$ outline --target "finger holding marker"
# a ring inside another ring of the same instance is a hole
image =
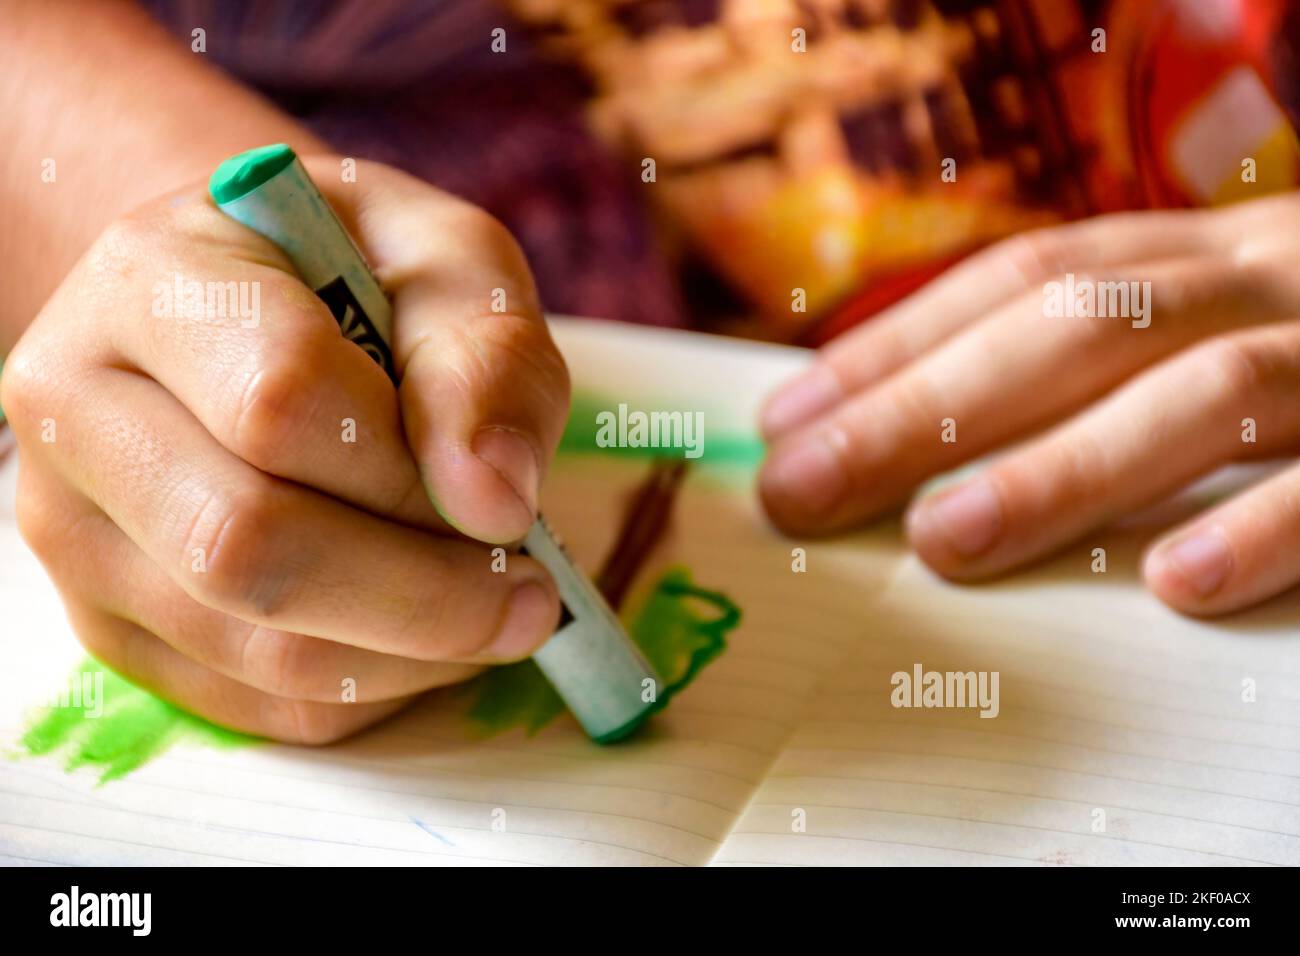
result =
[[[408,703],[410,699],[328,704],[267,694],[222,675],[181,654],[139,626],[73,600],[66,601],[69,618],[88,651],[100,661],[168,701],[195,712],[220,725],[243,732],[299,744],[330,744],[396,712]]]
[[[407,447],[391,382],[364,352],[343,338],[329,312],[271,243],[218,212],[202,191],[192,188],[150,203],[121,220],[88,253],[81,267],[98,277],[94,283],[65,283],[49,307],[74,316],[85,342],[103,342],[100,363],[130,367],[161,383],[230,451],[261,470],[319,490],[375,514],[426,528],[445,529],[421,489],[414,461]],[[246,290],[198,310],[185,300],[187,289]],[[76,334],[62,324],[47,331],[58,338]]]
[[[347,686],[356,702],[392,700],[466,680],[482,670],[482,665],[424,661],[378,653],[337,642],[251,623],[204,606],[183,590],[95,505],[47,472],[44,464],[28,460],[20,475],[24,505],[20,513],[23,535],[60,590],[84,604],[139,626],[195,662],[258,690],[283,698],[339,703]]]
[[[567,369],[547,329],[525,259],[507,230],[484,212],[418,183],[428,199],[410,202],[413,180],[386,167],[360,163],[356,183],[338,184],[336,170],[308,160],[305,164],[355,235],[394,304],[393,350],[406,435],[431,498],[446,521],[469,536],[496,544],[519,540],[536,517],[538,490],[567,420],[570,387]]]

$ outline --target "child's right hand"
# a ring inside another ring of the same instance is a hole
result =
[[[542,319],[528,268],[508,233],[489,216],[392,169],[362,163],[355,184],[338,184],[338,159],[306,161],[395,298],[394,353],[402,381],[400,394],[363,350],[343,338],[328,311],[270,243],[217,212],[200,186],[153,202],[113,225],[65,279],[5,363],[1,401],[20,443],[18,515],[22,532],[53,577],[81,640],[99,660],[174,702],[229,727],[292,741],[332,741],[386,715],[421,691],[468,678],[486,664],[523,658],[550,636],[558,615],[558,594],[543,567],[512,553],[503,574],[495,572],[488,542],[506,544],[522,536],[535,514],[537,488],[567,418],[568,374]],[[179,275],[183,283],[257,283],[260,308],[258,322],[158,308]],[[493,290],[504,290],[507,314],[492,312]]]

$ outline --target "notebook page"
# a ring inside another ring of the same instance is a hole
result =
[[[216,748],[180,743],[121,778],[103,784],[87,769],[67,773],[56,758],[0,760],[0,862],[87,863],[427,864],[436,862],[702,864],[714,855],[786,740],[809,692],[843,656],[861,625],[860,597],[883,583],[897,556],[891,543],[877,536],[835,546],[862,565],[851,590],[833,576],[791,573],[791,544],[773,534],[759,515],[746,469],[718,472],[702,467],[688,475],[671,528],[640,578],[640,588],[666,565],[687,566],[699,584],[727,593],[745,615],[726,652],[637,739],[608,749],[588,742],[567,714],[531,737],[516,729],[483,739],[467,730],[466,701],[454,694],[433,695],[395,719],[340,745],[311,749],[269,744]],[[662,407],[701,407],[710,436],[752,428],[754,405],[769,383],[801,359],[791,351],[601,324],[560,324],[556,331],[580,392]],[[0,700],[0,739],[12,750],[24,727],[24,715],[81,657],[52,587],[13,530],[13,462],[0,471],[0,604],[6,615],[0,638],[0,669],[14,692]],[[608,547],[626,497],[644,475],[646,463],[592,455],[560,457],[546,483],[543,507],[582,564],[591,570]]]
[[[1137,555],[1151,528],[1109,532],[1072,549],[1047,566],[986,587],[964,588],[943,583],[909,557],[871,608],[871,636],[811,699],[809,711],[715,861],[721,863],[1246,865],[1300,864],[1300,595],[1224,621],[1196,622],[1169,612],[1137,585]],[[1000,671],[998,716],[982,719],[977,709],[893,707],[894,673],[913,671],[918,662],[928,672]],[[1094,547],[1106,548],[1107,572],[1093,574]]]

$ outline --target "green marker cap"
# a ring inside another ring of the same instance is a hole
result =
[[[219,206],[236,200],[251,192],[281,172],[295,160],[296,155],[289,145],[281,143],[251,149],[231,157],[221,163],[211,176],[209,182],[209,193]]]

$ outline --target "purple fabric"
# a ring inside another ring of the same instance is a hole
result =
[[[206,29],[207,54],[231,73],[262,90],[345,154],[376,159],[403,169],[487,209],[509,227],[529,257],[547,310],[657,325],[684,326],[685,311],[675,277],[654,245],[649,219],[637,194],[641,182],[586,131],[582,116],[583,81],[577,74],[539,61],[527,47],[525,32],[493,4],[476,0],[307,0],[292,3],[222,0],[145,0],[143,6],[187,43],[195,26]],[[491,30],[507,28],[507,54],[491,53]]]

